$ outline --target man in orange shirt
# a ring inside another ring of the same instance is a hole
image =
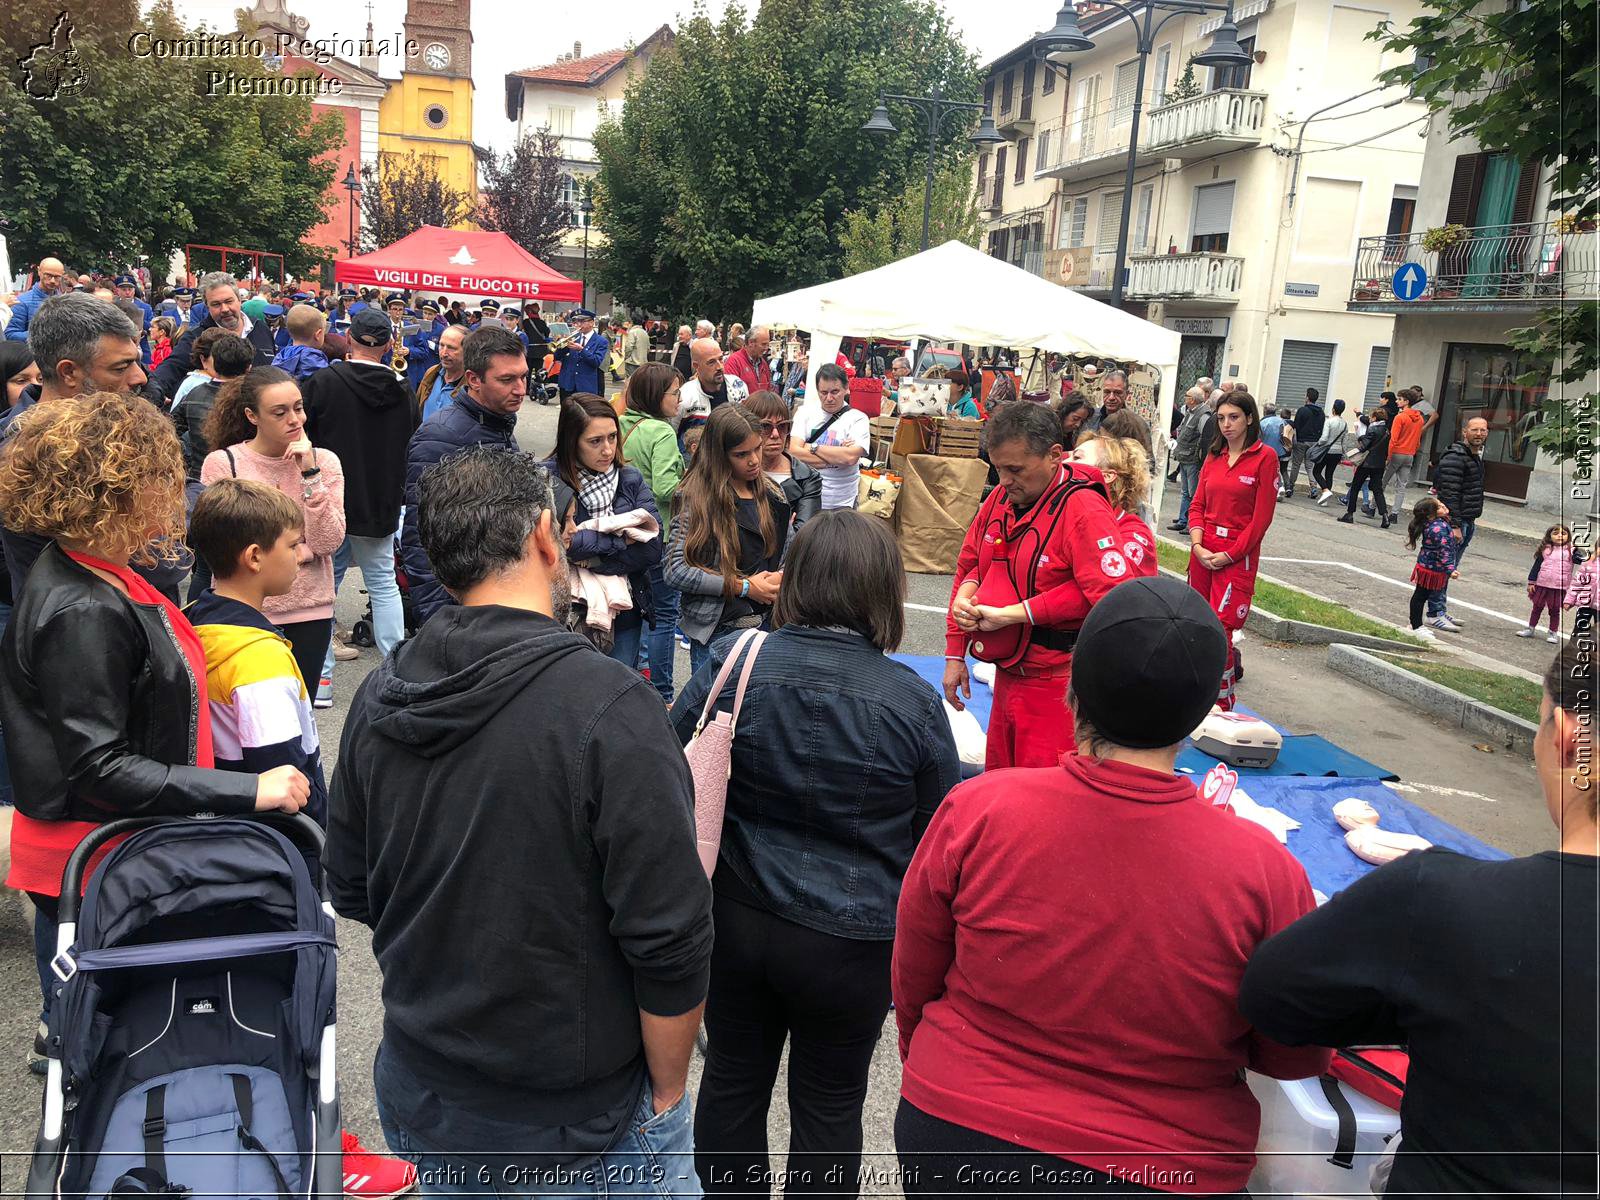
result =
[[[1411,477],[1412,465],[1421,441],[1425,420],[1423,414],[1412,408],[1417,396],[1409,389],[1402,389],[1395,395],[1401,409],[1391,425],[1389,454],[1382,479],[1382,489],[1387,493],[1391,479],[1397,481],[1391,510],[1403,518],[1405,491]]]

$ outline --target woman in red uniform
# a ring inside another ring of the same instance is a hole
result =
[[[1255,399],[1246,392],[1237,388],[1220,401],[1216,410],[1217,432],[1204,463],[1187,518],[1192,545],[1188,581],[1207,600],[1230,636],[1230,656],[1220,683],[1218,705],[1226,712],[1234,708],[1234,690],[1239,671],[1239,656],[1230,635],[1245,625],[1256,581],[1259,548],[1272,519],[1276,502],[1277,454],[1260,440],[1260,421]]]

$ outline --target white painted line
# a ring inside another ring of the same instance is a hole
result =
[[[1393,790],[1405,792],[1425,791],[1436,795],[1476,799],[1491,803],[1500,803],[1496,798],[1467,790],[1457,789],[1429,783],[1386,781],[1386,785]]]
[[[1292,565],[1314,565],[1346,569],[1366,577],[1403,589],[1411,589],[1414,585],[1408,580],[1402,581],[1346,562],[1331,560],[1315,560],[1288,558],[1263,557],[1259,560],[1264,563],[1278,563]],[[1522,619],[1451,597],[1448,603],[1450,608],[1461,608],[1496,618],[1518,627],[1526,628],[1526,622]],[[1561,636],[1566,639],[1571,636],[1563,631]]]
[[[908,610],[918,611],[938,614],[943,615],[948,611],[946,607],[937,606],[933,606],[910,602],[905,602],[903,607]]]

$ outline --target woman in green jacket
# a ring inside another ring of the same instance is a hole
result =
[[[675,368],[665,363],[649,363],[635,370],[625,385],[626,406],[621,416],[622,460],[639,471],[652,492],[664,526],[670,526],[673,500],[685,468],[671,421],[677,416],[681,380]],[[680,594],[664,582],[662,563],[649,568],[656,620],[644,640],[652,684],[669,706],[673,699],[673,666],[675,651],[675,629],[680,607]]]

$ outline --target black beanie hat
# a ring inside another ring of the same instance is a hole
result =
[[[1071,684],[1081,716],[1112,744],[1133,749],[1156,749],[1178,744],[1196,728],[1217,699],[1228,650],[1227,634],[1205,600],[1184,581],[1165,576],[1129,580],[1113,588],[1093,607],[1078,636],[1071,663]]]

